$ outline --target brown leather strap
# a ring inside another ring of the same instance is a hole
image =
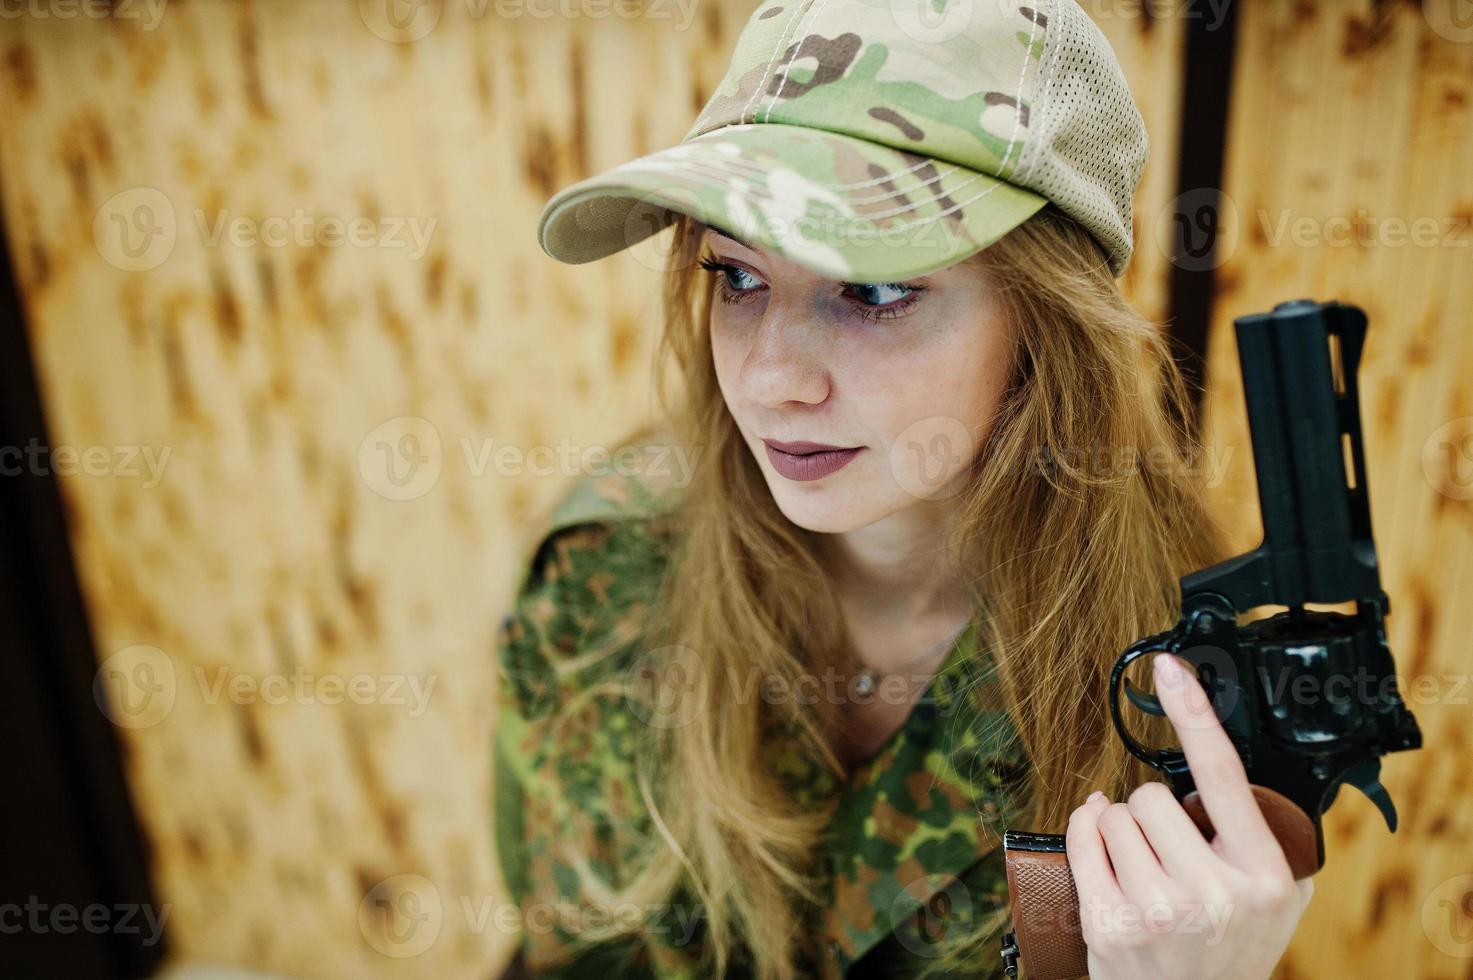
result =
[[[1059,978],[1087,975],[1086,947],[1081,932],[1079,912],[1080,904],[1066,852],[1062,851],[1009,849],[1005,850],[1006,877],[1013,902],[1013,918],[1015,938],[1028,978]],[[1062,846],[1063,835],[1035,835],[1055,839]]]
[[[1079,916],[1080,902],[1061,835],[1028,834],[1037,846],[1005,846],[1005,868],[1012,902],[1015,938],[1028,980],[1055,980],[1087,976],[1087,951]],[[1254,783],[1251,788],[1268,825],[1281,845],[1295,879],[1312,876],[1320,867],[1314,825],[1308,816],[1284,795]],[[1208,841],[1216,835],[1198,794],[1195,790],[1183,799],[1181,804]]]

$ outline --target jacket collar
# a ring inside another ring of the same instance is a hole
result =
[[[1003,829],[1022,818],[1019,784],[1027,763],[1007,714],[991,656],[978,645],[978,621],[974,618],[948,655],[906,721],[884,747],[842,786],[827,856],[832,877],[832,899],[821,917],[822,938],[843,969],[904,923],[907,917],[1000,845]]]

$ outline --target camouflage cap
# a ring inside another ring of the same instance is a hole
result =
[[[1122,275],[1132,253],[1131,206],[1149,148],[1145,126],[1108,40],[1073,0],[787,0],[765,0],[745,24],[724,79],[678,145],[646,155],[565,188],[546,202],[539,223],[539,243],[552,258],[575,264],[601,259],[653,235],[683,213],[827,276],[871,283],[897,281],[935,271],[987,247],[1051,201],[1089,230],[1103,248],[1114,276]]]

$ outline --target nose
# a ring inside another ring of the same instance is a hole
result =
[[[823,359],[821,331],[798,315],[785,314],[776,303],[770,303],[754,333],[740,372],[740,383],[747,398],[753,403],[774,408],[790,402],[820,404],[829,396],[830,378]]]

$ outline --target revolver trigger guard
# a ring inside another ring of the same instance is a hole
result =
[[[1167,757],[1162,751],[1144,746],[1130,734],[1121,716],[1120,705],[1121,686],[1123,681],[1127,698],[1142,712],[1158,716],[1164,715],[1164,710],[1156,698],[1145,694],[1124,679],[1124,670],[1138,658],[1157,652],[1175,652],[1174,634],[1171,630],[1138,640],[1117,659],[1110,676],[1108,704],[1116,731],[1128,751],[1139,760],[1160,771],[1167,771]]]
[[[1123,685],[1126,696],[1140,711],[1159,717],[1165,715],[1164,709],[1157,698],[1142,692],[1127,679],[1124,679]]]

